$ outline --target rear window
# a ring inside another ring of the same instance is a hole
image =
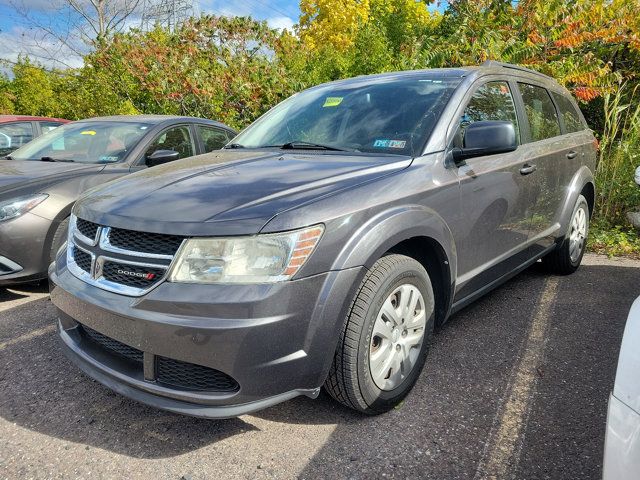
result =
[[[530,126],[531,140],[535,142],[560,135],[561,131],[559,121],[555,107],[549,94],[545,88],[529,84],[518,83],[521,92],[527,118]]]
[[[573,103],[563,95],[552,92],[552,94],[564,123],[566,133],[571,133],[584,130],[586,127],[582,121],[580,116]]]

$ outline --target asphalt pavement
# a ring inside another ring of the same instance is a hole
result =
[[[534,266],[459,313],[436,333],[423,374],[412,393],[400,407],[382,416],[364,417],[335,403],[324,392],[316,401],[301,397],[252,415],[220,421],[190,418],[155,410],[121,397],[81,374],[63,355],[54,331],[56,313],[43,286],[0,290],[0,478],[173,479],[299,478],[566,479],[600,479],[608,396],[613,384],[620,342],[629,308],[640,291],[640,262],[587,255],[578,273],[567,277],[548,276]]]

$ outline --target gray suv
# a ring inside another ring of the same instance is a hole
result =
[[[507,64],[487,63],[479,67],[390,73],[334,82],[308,89],[279,104],[230,142],[224,150],[182,160],[124,177],[85,195],[74,206],[67,245],[50,268],[51,297],[59,312],[59,333],[66,353],[85,373],[119,393],[152,406],[191,415],[218,418],[245,414],[303,394],[315,398],[323,386],[337,401],[369,415],[387,411],[407,396],[422,370],[434,329],[464,306],[540,259],[553,273],[570,274],[580,266],[594,202],[595,139],[570,94],[549,77]]]

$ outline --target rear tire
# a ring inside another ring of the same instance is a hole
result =
[[[352,303],[343,328],[330,372],[324,387],[333,398],[351,408],[370,415],[386,412],[400,403],[414,386],[424,365],[434,327],[434,298],[433,289],[427,272],[421,264],[412,258],[392,253],[378,260],[364,278]]]
[[[579,195],[570,220],[569,230],[558,248],[546,255],[542,260],[543,264],[547,270],[553,273],[561,275],[568,275],[574,273],[580,265],[585,252],[589,229],[589,222],[590,216],[589,207],[586,199],[583,195]]]

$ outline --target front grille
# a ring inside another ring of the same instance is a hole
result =
[[[200,390],[224,392],[231,392],[236,391],[239,387],[236,381],[232,378],[224,373],[217,370],[199,365],[158,356],[156,361],[157,381],[161,383],[183,389],[194,390]]]
[[[136,266],[128,264],[122,264],[109,261],[105,261],[103,268],[102,274],[105,279],[112,282],[131,287],[143,289],[147,289],[159,281],[164,275],[166,270],[161,268]]]
[[[81,334],[94,343],[111,352],[119,356],[129,360],[142,363],[143,361],[143,353],[142,351],[111,338],[86,326],[82,325],[80,327]]]
[[[91,272],[91,265],[92,259],[90,254],[74,246],[73,249],[73,257],[75,262],[80,269],[86,272]]]
[[[93,241],[95,239],[97,232],[99,226],[92,222],[78,218],[76,221],[76,227],[79,232],[86,237]]]
[[[117,228],[111,228],[109,235],[109,240],[112,245],[121,249],[137,252],[164,255],[175,255],[183,240],[183,237],[175,235],[159,234],[144,232],[140,232]]]

